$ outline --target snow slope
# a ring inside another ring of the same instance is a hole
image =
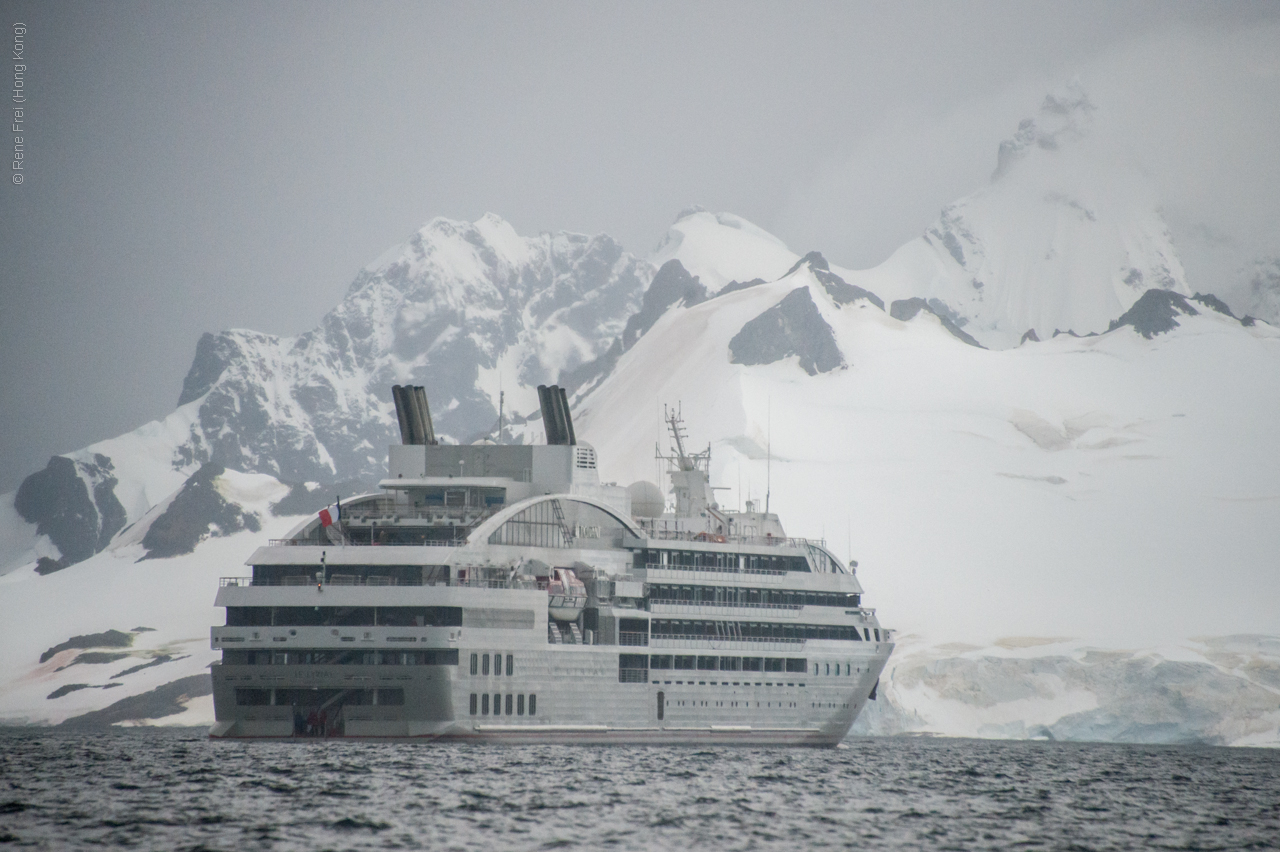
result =
[[[941,639],[984,643],[1005,635],[1061,635],[1138,644],[1236,632],[1280,633],[1280,577],[1273,569],[1278,539],[1280,455],[1274,451],[1274,424],[1280,417],[1280,332],[1262,322],[1250,327],[1210,310],[1180,317],[1177,329],[1146,339],[1129,327],[1089,339],[1064,336],[1003,351],[988,351],[961,343],[927,312],[901,323],[863,299],[839,308],[806,265],[787,278],[668,312],[619,362],[616,370],[577,411],[578,434],[598,448],[602,477],[624,483],[657,477],[652,448],[664,439],[660,417],[662,403],[682,405],[693,443],[712,442],[714,475],[727,506],[763,496],[771,479],[771,502],[793,534],[826,538],[841,552],[850,541],[869,595],[887,625]],[[834,333],[845,367],[808,375],[795,356],[757,366],[730,363],[730,342],[746,324],[803,286]],[[771,434],[772,470],[765,457]]]
[[[145,530],[137,529],[124,533],[110,548],[63,570],[41,577],[30,565],[0,577],[0,616],[4,640],[0,644],[0,724],[56,723],[188,677],[207,674],[207,666],[220,656],[209,647],[209,627],[224,621],[224,613],[212,605],[220,576],[248,574],[243,560],[267,538],[284,536],[299,520],[295,517],[272,517],[269,506],[290,490],[270,476],[227,471],[215,483],[226,501],[262,519],[262,531],[207,537],[192,553],[165,559],[143,559],[147,552],[139,542]],[[103,634],[112,631],[133,636],[128,646],[88,645],[60,650],[42,661],[41,656],[76,636]],[[190,703],[191,713],[154,719],[159,724],[205,724],[212,721],[212,701],[198,696]]]

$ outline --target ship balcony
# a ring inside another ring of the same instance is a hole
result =
[[[680,581],[696,580],[701,583],[717,582],[734,583],[741,583],[749,580],[752,585],[782,585],[788,582],[788,572],[758,569],[708,568],[687,567],[646,563],[642,570],[645,576],[636,578],[651,582],[657,582],[665,580]]]
[[[677,602],[649,600],[649,611],[654,614],[693,615],[720,617],[732,615],[750,618],[758,618],[762,617],[792,619],[798,618],[803,608],[797,605],[781,604],[756,604],[748,606],[729,604],[720,604],[708,602]]]
[[[446,648],[455,646],[461,637],[461,628],[457,627],[323,626],[213,626],[210,630],[213,650],[288,650],[294,648],[320,649],[335,648],[351,649],[356,648],[410,650],[429,648]]]

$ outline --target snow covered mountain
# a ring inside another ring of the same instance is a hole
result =
[[[885,264],[849,280],[876,291],[889,301],[919,296],[990,349],[1015,346],[1030,331],[1042,340],[1057,331],[1100,332],[1150,288],[1160,288],[1191,296],[1182,265],[1158,209],[1160,200],[1141,167],[1105,147],[1090,134],[1095,109],[1081,88],[1074,86],[1046,98],[1037,116],[1023,121],[1014,136],[1000,145],[997,169],[986,186],[944,208],[922,237],[903,246]]]
[[[495,432],[500,388],[506,392],[508,413],[537,411],[536,388],[601,355],[638,307],[653,271],[608,237],[563,233],[524,238],[492,213],[471,224],[437,218],[364,269],[353,282],[345,299],[311,332],[289,339],[236,329],[202,337],[174,414],[131,433],[52,460],[46,468],[25,480],[10,503],[21,520],[10,517],[1,570],[37,560],[45,574],[87,558],[181,486],[186,478],[206,463],[272,475],[281,481],[322,483],[349,492],[382,478],[386,444],[398,439],[387,387],[398,382],[429,386],[436,429],[442,440],[466,441]]]
[[[572,387],[577,434],[597,447],[605,480],[659,480],[653,457],[663,403],[681,404],[694,443],[710,442],[721,502],[768,499],[792,534],[819,537],[858,558],[869,604],[905,636],[864,731],[1280,744],[1275,649],[1280,578],[1262,568],[1274,562],[1280,467],[1271,428],[1280,418],[1280,331],[1190,287],[1139,171],[1109,166],[1091,146],[1089,99],[1071,91],[1055,97],[1004,146],[991,183],[945,209],[935,225],[874,270],[841,270],[813,251],[802,256],[742,217],[696,209],[681,215],[646,262],[608,238],[563,234],[523,238],[495,215],[467,224],[438,218],[366,268],[316,330],[292,339],[234,330],[202,338],[176,410],[164,419],[53,460],[0,502],[0,720],[93,723],[157,718],[197,722],[211,715],[201,695],[217,576],[231,573],[262,539],[283,535],[305,513],[382,478],[386,444],[398,441],[387,387],[407,381],[427,386],[438,434],[462,442],[493,434],[500,385],[510,412],[536,412],[535,385],[552,380]],[[1262,318],[1276,289],[1270,264],[1259,262],[1250,291]],[[514,417],[506,440],[542,440],[538,420]]]

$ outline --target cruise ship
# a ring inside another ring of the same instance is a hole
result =
[[[222,578],[215,602],[227,615],[210,633],[221,658],[212,667],[217,738],[342,738],[530,743],[730,744],[831,746],[843,739],[866,702],[875,700],[879,676],[895,644],[863,601],[854,561],[846,566],[821,541],[787,536],[776,514],[748,500],[741,512],[718,506],[710,480],[711,449],[692,453],[679,412],[665,413],[672,447],[655,451],[671,482],[666,494],[655,483],[601,483],[594,448],[577,440],[563,388],[538,387],[546,444],[441,444],[435,438],[426,393],[418,386],[392,387],[403,443],[389,447],[388,474],[378,493],[342,500],[251,555],[252,576]]]

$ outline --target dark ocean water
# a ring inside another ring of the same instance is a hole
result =
[[[292,850],[355,849],[856,849],[1280,849],[1280,750],[913,739],[862,739],[833,750],[621,747],[410,745],[331,742],[267,743],[210,742],[199,730],[150,730],[90,734],[11,730],[0,734],[0,849]]]

